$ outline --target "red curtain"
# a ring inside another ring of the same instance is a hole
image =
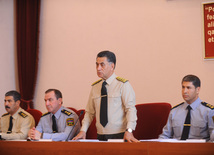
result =
[[[37,77],[38,63],[38,59],[39,49],[38,51],[39,43],[39,27],[40,7],[41,1],[39,0],[16,0],[16,35],[17,45],[18,77],[19,87],[22,98],[21,107],[25,109],[33,108],[33,104],[32,100],[33,100],[36,82]]]

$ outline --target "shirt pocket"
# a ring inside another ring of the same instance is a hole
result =
[[[121,98],[121,94],[118,92],[112,92],[114,93],[109,93],[108,95],[108,99],[109,101],[108,102],[115,106],[121,105],[122,101]]]
[[[94,96],[93,99],[93,101],[95,105],[95,107],[100,106],[101,100],[101,96]]]
[[[174,134],[174,135],[176,138],[180,137],[182,133],[181,134],[182,130],[181,132],[183,125],[183,121],[179,120],[176,120],[172,121],[172,126]]]
[[[193,121],[195,122],[191,123],[191,128],[192,132],[191,133],[192,135],[201,137],[202,134],[205,129],[206,131],[206,123],[203,121]]]
[[[21,120],[16,121],[19,123],[14,124],[12,130],[12,132],[17,133],[19,133],[21,130],[21,124],[24,122]]]

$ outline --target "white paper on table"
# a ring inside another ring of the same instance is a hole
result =
[[[124,142],[124,139],[108,139],[108,142]]]
[[[157,142],[171,142],[174,143],[172,142],[177,143],[204,143],[207,141],[204,139],[189,139],[185,140],[171,139],[149,139],[147,140],[139,140],[142,142],[150,141]]]
[[[77,140],[69,140],[69,142],[101,142],[97,139],[79,139]]]

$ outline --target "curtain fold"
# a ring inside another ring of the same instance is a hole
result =
[[[16,0],[16,30],[17,50],[18,74],[18,78],[20,93],[22,97],[21,108],[26,109],[33,108],[33,100],[37,77],[38,64],[39,46],[39,27],[40,9],[41,1],[39,0]]]

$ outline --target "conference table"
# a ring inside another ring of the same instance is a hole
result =
[[[119,142],[50,142],[28,141],[0,141],[0,155],[17,155],[15,154],[25,155],[70,155],[68,154],[74,155],[78,154],[79,155],[103,154],[114,155],[118,154],[125,155],[127,154],[132,155],[138,154],[143,155],[214,155],[214,143],[181,143],[159,142],[141,142],[137,143]]]

